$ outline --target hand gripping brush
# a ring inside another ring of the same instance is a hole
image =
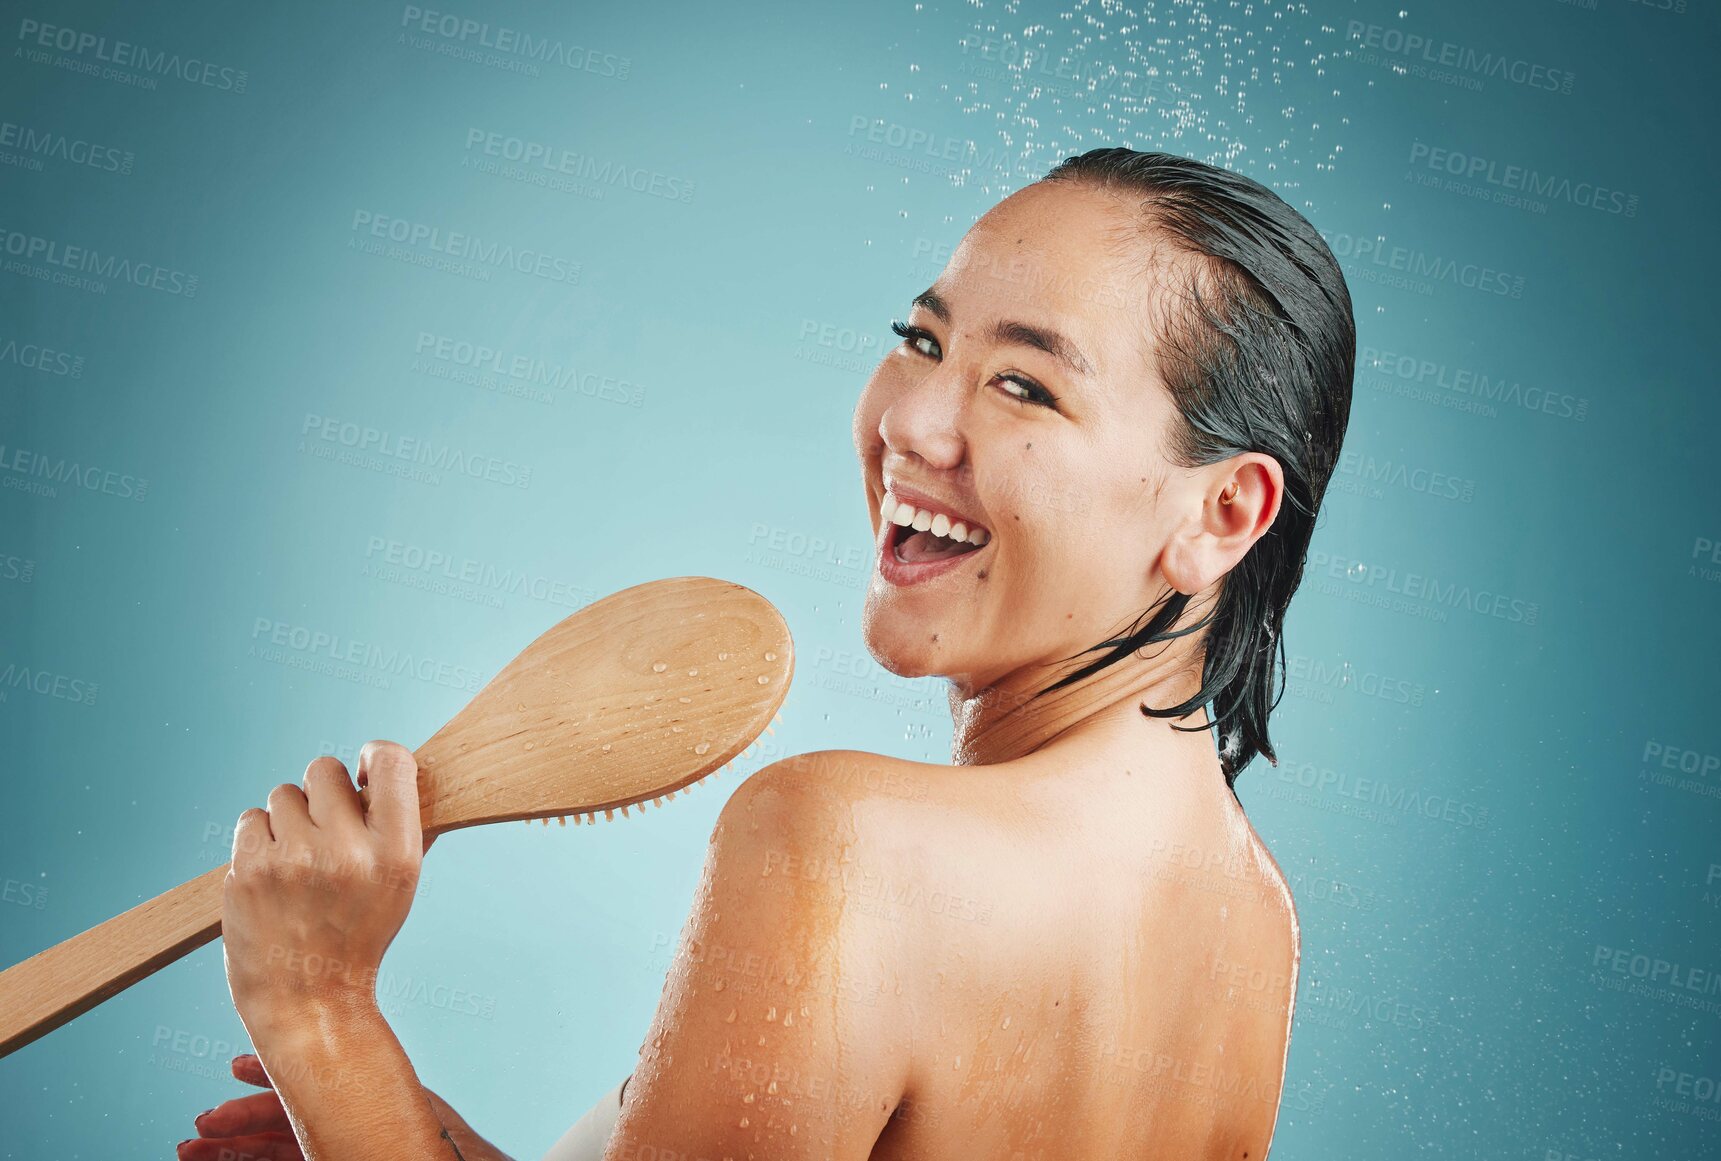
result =
[[[642,584],[602,598],[569,616],[531,643],[417,752],[422,824],[426,838],[472,825],[573,815],[577,823],[667,799],[729,763],[767,728],[784,700],[793,672],[792,642],[784,619],[766,599],[741,585],[704,577],[681,577]],[[0,1057],[22,1047],[220,935],[224,864],[0,973]]]

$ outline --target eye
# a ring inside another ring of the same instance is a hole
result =
[[[904,344],[920,354],[935,358],[941,356],[936,339],[928,332],[921,328],[893,320],[891,327],[892,331],[904,339]],[[926,350],[918,344],[928,344],[933,350]]]
[[[999,382],[1010,385],[1005,388],[1006,394],[1021,403],[1055,407],[1057,400],[1048,390],[1034,381],[1017,373],[1005,373],[996,377]],[[1011,387],[1019,389],[1023,394],[1017,394]]]
[[[1025,406],[1041,406],[1056,409],[1057,397],[1033,379],[1015,372],[995,375],[995,381],[1006,385],[1003,389],[1007,397]],[[891,330],[903,338],[905,345],[917,353],[935,359],[943,357],[936,338],[923,328],[892,320]]]

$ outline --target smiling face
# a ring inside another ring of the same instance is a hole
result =
[[[1090,186],[1059,182],[1029,186],[995,206],[971,229],[934,285],[914,301],[901,344],[883,357],[855,408],[853,432],[872,515],[877,553],[862,618],[867,646],[884,667],[903,676],[941,674],[975,690],[1023,667],[1055,663],[1122,631],[1170,587],[1192,592],[1219,576],[1212,551],[1198,567],[1188,550],[1209,518],[1208,492],[1219,475],[1172,466],[1164,450],[1177,413],[1154,368],[1150,301],[1171,253],[1142,238],[1134,205]],[[983,528],[981,546],[953,556],[943,520],[914,536],[918,511]]]

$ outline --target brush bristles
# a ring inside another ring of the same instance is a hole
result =
[[[713,779],[731,768],[733,759],[685,786],[636,803],[624,804],[619,808],[623,817],[629,817],[629,806],[635,806],[643,816],[648,803],[662,809],[666,803],[675,800],[678,794],[689,793],[700,784],[708,779]],[[575,826],[594,825],[598,820],[596,811],[576,813],[571,816]],[[767,725],[765,733],[774,735],[774,724],[781,724],[782,716],[780,712],[773,718],[772,725]],[[743,753],[742,757],[749,756],[761,745],[756,738]],[[604,821],[613,821],[616,808],[603,808]],[[569,815],[558,815],[557,820],[558,826],[567,827]],[[538,819],[546,828],[549,824],[549,816]],[[528,825],[534,820],[528,818],[521,821]]]

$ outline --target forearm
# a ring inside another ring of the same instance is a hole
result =
[[[486,1145],[460,1120],[460,1134],[445,1126],[392,1029],[373,1004],[300,1010],[289,1018],[258,1022],[251,1030],[254,1046],[286,1111],[306,1161],[491,1161],[500,1153],[467,1152],[468,1144]]]
[[[510,1156],[478,1134],[449,1104],[431,1090],[425,1088],[425,1093],[441,1123],[447,1130],[464,1161],[515,1161]]]

